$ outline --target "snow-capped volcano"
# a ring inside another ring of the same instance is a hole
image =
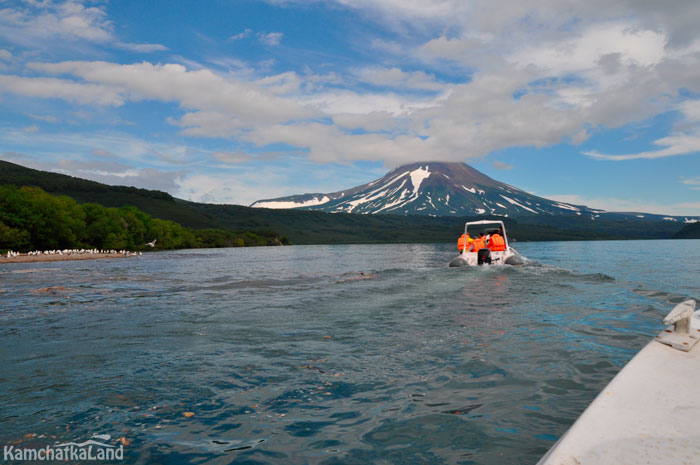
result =
[[[352,213],[375,214],[379,213],[433,215],[444,216],[452,215],[465,216],[488,214],[511,216],[542,214],[572,214],[594,216],[603,212],[582,206],[558,202],[539,197],[493,179],[464,163],[422,162],[402,166],[391,171],[383,177],[370,183],[335,193],[322,194],[316,193],[290,196],[281,198],[256,201],[250,206],[264,208],[289,208]]]

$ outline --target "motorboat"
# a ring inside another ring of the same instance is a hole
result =
[[[643,348],[613,379],[601,392],[570,428],[538,463],[538,465],[608,465],[631,464],[698,464],[700,456],[700,437],[697,432],[697,421],[700,410],[700,398],[697,394],[700,383],[700,319],[700,310],[695,311],[696,301],[691,299],[676,305],[664,320],[666,328]]]
[[[460,254],[450,262],[449,266],[454,267],[488,265],[523,265],[527,263],[526,259],[510,246],[504,222],[497,220],[482,220],[465,223],[464,233],[458,242],[460,249]]]

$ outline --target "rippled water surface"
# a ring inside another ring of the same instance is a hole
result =
[[[454,245],[382,245],[314,246],[183,251],[151,254],[131,259],[0,265],[0,443],[40,448],[61,441],[83,442],[98,433],[127,439],[125,463],[416,464],[534,464],[623,365],[661,328],[660,320],[674,304],[686,298],[700,299],[700,240],[519,244],[518,250],[536,263],[527,267],[451,269],[445,265],[455,256]]]

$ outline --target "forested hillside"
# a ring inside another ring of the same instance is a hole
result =
[[[696,223],[689,224],[683,227],[675,236],[675,238],[680,239],[700,239],[700,222]]]
[[[154,218],[133,206],[112,208],[92,203],[80,204],[70,197],[51,195],[36,187],[17,187],[13,185],[0,186],[0,250],[13,250],[17,251],[85,248],[138,250],[146,248],[146,243],[156,240],[155,249],[167,249],[209,247],[271,245],[279,243],[274,232],[245,232],[237,233],[215,229],[191,230],[171,221]]]

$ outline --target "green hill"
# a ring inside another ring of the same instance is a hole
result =
[[[112,186],[67,175],[37,170],[0,160],[0,185],[11,184],[18,186],[31,186],[38,187],[47,192],[58,195],[66,195],[81,203],[93,202],[108,207],[134,206],[154,217],[174,221],[184,226],[197,229],[218,227],[217,221],[190,207],[183,201],[174,198],[169,194],[161,191],[122,186]]]
[[[172,221],[154,218],[133,206],[107,207],[94,203],[79,203],[67,196],[49,194],[40,188],[32,186],[19,187],[9,184],[0,186],[0,251],[61,250],[70,249],[133,250],[153,248],[157,250],[170,249],[213,247],[235,247],[269,245],[278,245],[284,241],[277,238],[275,233],[257,234],[252,232],[238,233],[216,229],[191,230]]]

